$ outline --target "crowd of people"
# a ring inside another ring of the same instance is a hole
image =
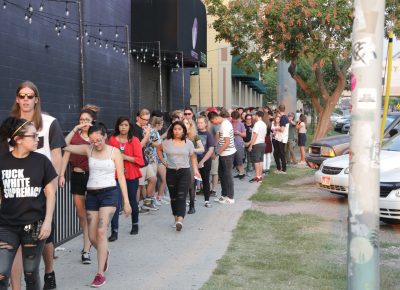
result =
[[[293,150],[296,142],[300,149],[300,164],[305,164],[304,148],[306,140],[306,118],[304,114],[286,113],[284,104],[273,110],[269,107],[228,110],[221,108],[209,108],[196,116],[191,107],[172,112],[169,120],[164,120],[162,112],[140,109],[133,123],[128,116],[121,116],[116,120],[114,130],[110,130],[96,118],[100,110],[97,106],[87,105],[81,109],[77,123],[65,137],[57,120],[41,111],[39,90],[32,82],[26,81],[17,86],[15,102],[8,118],[4,120],[0,127],[0,289],[7,289],[10,283],[13,290],[21,289],[21,279],[23,270],[27,289],[41,289],[39,266],[42,254],[45,266],[44,289],[56,289],[56,280],[53,266],[54,252],[53,238],[54,228],[53,215],[55,206],[57,186],[64,187],[66,183],[66,171],[71,170],[70,187],[83,235],[81,258],[82,264],[91,264],[91,246],[97,252],[97,271],[90,286],[99,288],[106,283],[105,273],[108,269],[109,248],[108,243],[118,241],[120,211],[131,218],[131,235],[139,235],[139,217],[152,211],[156,212],[162,205],[170,204],[173,217],[173,228],[178,232],[182,231],[185,214],[196,214],[196,193],[204,195],[204,207],[212,208],[211,196],[216,203],[230,205],[235,203],[234,177],[244,183],[247,176],[250,182],[261,182],[270,169],[272,153],[276,164],[276,173],[285,175],[288,162],[297,163]],[[221,195],[217,194],[218,182],[221,187]],[[108,237],[108,230],[111,223],[111,232]]]

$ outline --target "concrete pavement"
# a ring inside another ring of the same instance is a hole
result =
[[[196,204],[196,213],[192,215],[186,215],[182,232],[177,232],[171,226],[173,222],[170,205],[162,205],[159,211],[139,216],[140,222],[139,235],[133,236],[129,235],[130,227],[130,219],[120,215],[119,239],[115,242],[109,243],[111,252],[109,270],[106,274],[107,282],[101,289],[157,289],[180,290],[199,289],[209,278],[216,266],[216,261],[222,257],[228,247],[232,232],[236,225],[239,218],[244,210],[251,207],[251,202],[247,200],[257,189],[259,184],[247,182],[251,178],[247,177],[242,180],[235,179],[235,205],[222,205],[212,201],[213,208],[204,208],[204,196],[198,194]],[[55,270],[58,289],[88,289],[96,273],[97,267],[96,251],[92,248],[92,265],[83,265],[80,260],[80,252],[82,248],[82,237],[80,236],[60,246],[65,250],[56,252],[58,258],[55,262]]]

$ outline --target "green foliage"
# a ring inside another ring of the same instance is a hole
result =
[[[276,68],[272,67],[270,67],[265,70],[263,75],[263,79],[266,84],[267,89],[265,94],[264,97],[263,103],[266,104],[271,103],[275,103],[277,98],[277,86],[278,88],[277,73]]]

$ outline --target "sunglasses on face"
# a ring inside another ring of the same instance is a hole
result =
[[[21,137],[31,137],[36,140],[39,138],[39,134],[37,133],[32,133],[34,134],[26,135],[21,135]]]
[[[31,99],[35,98],[35,95],[34,94],[30,94],[26,93],[26,94],[19,93],[18,95],[19,99],[23,100],[24,99],[27,97],[27,98],[31,100]]]

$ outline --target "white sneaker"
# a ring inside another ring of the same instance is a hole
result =
[[[204,206],[208,208],[211,208],[212,206],[210,202],[211,201],[205,201]]]
[[[224,204],[234,204],[235,202],[235,200],[233,199],[231,199],[227,197],[225,197],[224,199],[225,200],[219,201],[219,203]]]
[[[226,198],[222,196],[218,198],[215,198],[214,201],[216,202],[220,202],[224,200]]]
[[[153,196],[152,201],[154,204],[154,205],[158,207],[162,205],[160,202],[161,201],[156,200],[158,199],[154,197]]]

